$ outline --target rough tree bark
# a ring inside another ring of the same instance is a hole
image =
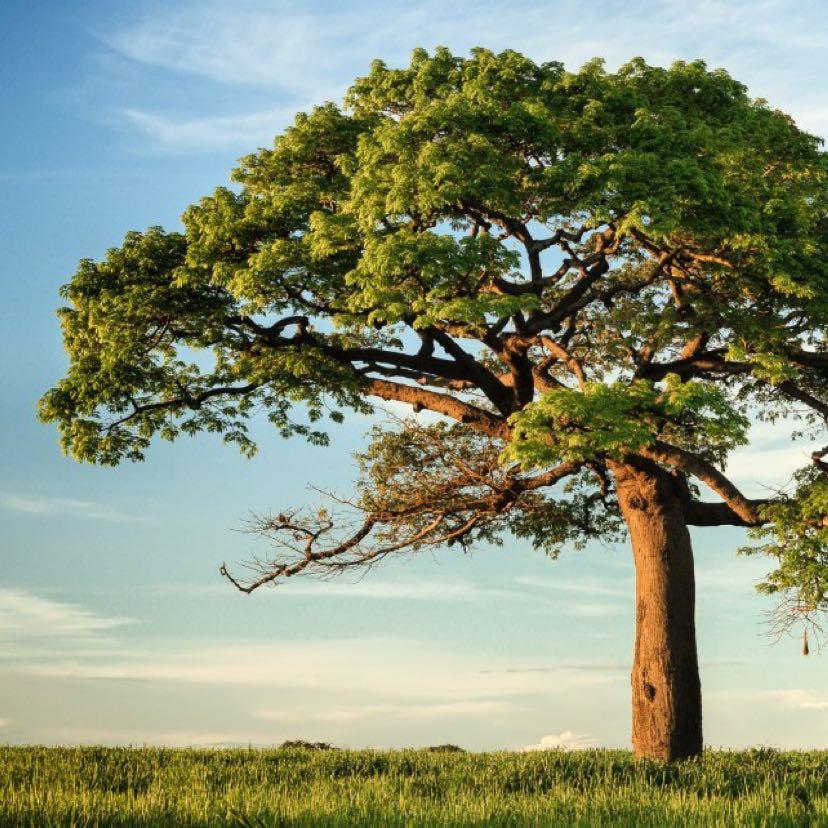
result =
[[[637,756],[667,761],[698,755],[702,749],[702,707],[695,632],[695,585],[692,546],[677,487],[670,475],[649,460],[635,458],[623,463],[612,463],[620,507],[630,534],[636,570],[636,632],[634,662],[631,676],[634,751]]]

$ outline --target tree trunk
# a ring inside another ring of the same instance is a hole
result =
[[[630,534],[636,570],[636,633],[634,663],[631,676],[632,689],[633,745],[636,756],[666,761],[697,755],[702,751],[702,708],[695,633],[695,587],[692,545],[673,477],[652,462],[641,458],[610,465],[616,480],[620,508]]]

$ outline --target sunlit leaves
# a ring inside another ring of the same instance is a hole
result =
[[[657,439],[665,439],[674,444],[719,457],[735,446],[744,443],[749,422],[742,414],[735,410],[722,391],[712,384],[695,381],[683,383],[676,375],[669,375],[661,389],[649,381],[637,380],[630,383],[589,383],[581,390],[562,388],[550,391],[512,416],[513,436],[503,455],[504,460],[519,462],[524,468],[543,467],[569,460],[591,461],[604,456],[620,459],[650,445]]]
[[[368,240],[359,263],[347,278],[351,291],[349,306],[354,312],[367,311],[367,322],[394,323],[409,319],[413,328],[423,328],[433,323],[460,321],[473,322],[484,321],[488,315],[507,316],[521,309],[528,309],[536,304],[535,297],[516,297],[493,293],[490,289],[494,281],[518,265],[518,257],[487,234],[459,239],[447,234],[417,233],[403,227],[397,232],[374,236]]]
[[[786,594],[794,597],[801,611],[812,612],[828,610],[828,477],[814,466],[801,471],[796,475],[796,491],[764,509],[764,515],[771,521],[768,525],[752,530],[752,534],[759,541],[756,546],[744,548],[744,552],[750,554],[763,553],[776,559],[777,566],[758,587],[760,591],[769,594]]]
[[[61,319],[70,362],[66,377],[41,402],[41,417],[58,424],[64,449],[82,460],[107,463],[142,458],[152,440],[210,431],[252,453],[246,422],[260,410],[280,434],[326,442],[325,421],[341,422],[344,409],[368,412],[367,382],[392,381],[447,396],[467,418],[455,427],[382,436],[369,450],[367,504],[386,511],[410,507],[412,491],[466,516],[475,489],[452,490],[445,459],[484,464],[497,485],[514,462],[528,469],[570,460],[595,465],[663,441],[722,467],[732,449],[746,441],[748,407],[772,418],[787,406],[780,394],[787,382],[823,401],[828,387],[825,371],[790,358],[800,348],[824,352],[828,321],[828,164],[818,142],[727,75],[695,61],[657,69],[638,58],[610,73],[599,59],[572,73],[557,62],[536,63],[513,51],[474,50],[465,58],[440,50],[414,52],[409,66],[394,70],[377,61],[353,86],[342,109],[331,103],[300,114],[272,145],[242,159],[232,181],[184,211],[182,233],[131,233],[99,262],[83,261],[66,289]],[[480,538],[506,528],[552,551],[576,538],[613,535],[617,515],[610,491],[587,470],[558,498],[523,493],[518,506],[479,524]],[[825,543],[811,512],[825,508],[817,478],[768,517],[774,522],[767,550],[781,558],[779,588],[808,582],[814,543]],[[475,405],[487,421],[512,415],[513,438],[498,466],[496,449],[470,430]],[[576,233],[529,266],[527,233],[540,242],[561,227]],[[605,230],[613,250],[595,255]],[[695,372],[699,353],[713,367]]]

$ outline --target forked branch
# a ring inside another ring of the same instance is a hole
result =
[[[223,563],[219,572],[239,590],[248,594],[264,585],[301,574],[329,577],[354,568],[370,568],[392,553],[460,543],[464,547],[473,538],[488,537],[504,525],[511,510],[518,508],[531,512],[539,503],[531,494],[543,487],[551,486],[580,470],[580,464],[566,463],[531,477],[521,477],[511,472],[502,480],[457,461],[458,474],[428,493],[414,493],[408,502],[383,510],[367,511],[363,504],[328,496],[337,503],[341,513],[335,515],[325,510],[283,513],[253,521],[251,531],[266,537],[274,547],[274,554],[266,559],[253,559],[246,566],[254,575],[247,581],[234,577]]]

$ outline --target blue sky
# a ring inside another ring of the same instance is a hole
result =
[[[371,423],[358,417],[338,430],[329,450],[281,440],[257,423],[260,453],[250,462],[210,437],[154,446],[144,464],[108,469],[81,466],[60,456],[54,431],[34,420],[36,399],[66,368],[56,323],[57,291],[81,257],[98,257],[130,230],[158,223],[172,229],[186,205],[226,181],[236,157],[270,142],[296,111],[340,95],[375,56],[399,65],[415,46],[515,48],[538,60],[559,59],[574,67],[599,54],[612,67],[637,54],[657,63],[701,57],[729,71],[815,134],[828,135],[826,97],[828,10],[822,2],[580,3],[390,2],[21,2],[3,3],[0,192],[2,202],[0,434],[0,743],[275,743],[290,738],[320,739],[350,746],[424,745],[452,741],[477,750],[543,744],[627,746],[629,739],[629,665],[632,649],[632,570],[627,548],[598,546],[551,561],[517,541],[466,558],[453,552],[396,561],[356,583],[299,582],[245,599],[219,580],[218,566],[262,551],[256,540],[239,531],[247,514],[314,500],[307,483],[347,491],[353,476],[351,457]],[[737,529],[695,530],[699,587],[698,618],[707,743],[717,746],[768,744],[793,747],[828,746],[828,662],[825,655],[804,659],[790,639],[774,646],[763,633],[768,602],[752,592],[767,563],[734,555],[744,536]],[[730,471],[749,493],[786,479],[808,451],[777,429],[760,427],[753,448],[735,457]]]

